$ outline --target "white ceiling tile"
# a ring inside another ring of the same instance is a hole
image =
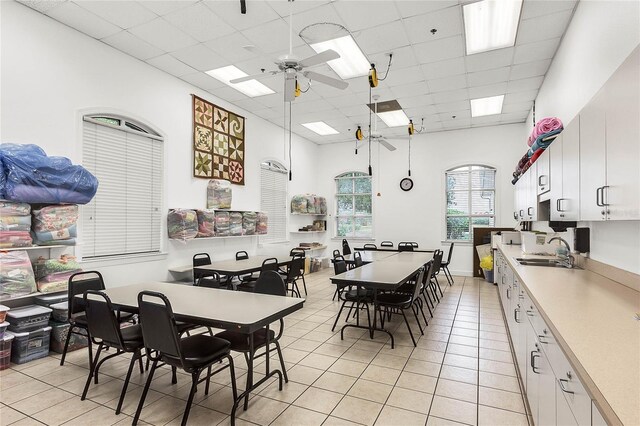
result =
[[[533,105],[533,101],[526,101],[528,102],[515,103],[507,104],[503,105],[502,113],[509,113],[527,111],[527,112],[531,110]]]
[[[322,5],[330,2],[330,0],[300,0],[296,1],[292,4],[287,0],[271,0],[267,2],[278,15],[282,17],[288,17],[292,9],[294,15],[305,11],[311,9],[318,7]]]
[[[437,113],[436,107],[433,105],[425,105],[412,108],[403,108],[408,117],[413,119],[416,127],[420,125],[421,118],[425,118],[425,125],[429,120],[429,118],[434,119],[438,118]]]
[[[118,33],[122,29],[117,26],[108,22],[74,3],[68,2],[47,11],[47,15],[54,19],[80,31],[92,37],[99,39]]]
[[[419,63],[423,64],[441,61],[462,56],[464,52],[463,39],[461,35],[429,42],[422,43],[414,45],[414,52]]]
[[[469,100],[468,89],[458,89],[458,90],[443,92],[435,93],[432,95],[433,103],[439,104],[456,101],[465,100]]]
[[[468,100],[461,100],[459,101],[450,102],[437,104],[436,103],[435,108],[438,113],[444,113],[448,112],[455,111],[465,110],[470,108],[470,104]]]
[[[262,105],[270,108],[274,108],[283,107],[283,97],[281,91],[280,93],[276,93],[258,97],[255,99]]]
[[[412,44],[436,40],[462,34],[463,33],[462,16],[462,10],[460,6],[453,6],[448,8],[425,14],[403,19],[407,34]],[[436,29],[435,33],[431,32]]]
[[[169,54],[165,54],[147,60],[146,62],[153,66],[162,70],[168,73],[179,77],[184,75],[197,73],[197,70],[189,66],[178,60]]]
[[[311,113],[326,111],[334,109],[334,107],[326,101],[322,99],[298,104],[296,102],[295,109],[296,114],[300,114]]]
[[[465,59],[467,70],[469,72],[475,72],[497,68],[511,65],[514,53],[514,48],[505,48],[466,56]]]
[[[481,86],[498,83],[505,82],[509,79],[511,69],[508,67],[503,67],[501,68],[491,69],[489,70],[471,73],[468,74],[468,78],[469,86]]]
[[[330,23],[344,26],[345,24],[330,3],[315,8],[298,13],[293,16],[293,32],[297,35],[301,33],[306,27],[320,23]],[[304,31],[303,36],[307,37],[317,35],[317,31]],[[305,40],[309,43],[324,41],[311,37]],[[282,18],[288,26],[289,24],[289,16],[287,15],[286,17]]]
[[[495,124],[501,122],[502,118],[502,114],[494,114],[496,115],[491,115],[471,118],[471,125],[474,126],[482,126],[491,124]]]
[[[393,50],[402,47],[409,46],[410,42],[405,32],[405,29],[400,19],[386,24],[364,30],[358,33],[356,40],[360,47],[367,56],[378,53],[386,53],[393,52]],[[377,65],[382,66],[387,64],[380,63]]]
[[[182,0],[178,1],[172,0],[142,0],[137,2],[138,3],[160,16],[163,16],[171,12],[179,9],[184,8],[196,3],[199,0]]]
[[[283,54],[288,52],[289,48],[289,27],[283,20],[279,19],[244,30],[243,33],[251,42],[254,45],[266,53],[272,53]],[[297,34],[293,34],[293,46],[295,47],[304,44],[302,40]]]
[[[427,83],[430,90],[433,93],[465,88],[467,87],[467,76],[463,74],[459,75],[455,75],[450,77],[446,77],[437,79],[428,80]]]
[[[408,98],[428,93],[428,89],[427,85],[423,82],[415,83],[389,87],[396,98]]]
[[[464,110],[455,110],[442,113],[439,114],[440,121],[445,122],[452,121],[459,121],[463,119],[467,119],[471,118],[471,114],[469,108]]]
[[[403,109],[407,108],[411,108],[427,106],[432,104],[432,96],[428,94],[422,94],[422,95],[405,98],[398,98],[399,103]]]
[[[465,62],[463,56],[451,59],[422,65],[423,72],[428,79],[434,79],[449,76],[463,74],[466,72]]]
[[[161,49],[151,45],[126,31],[121,31],[121,32],[102,39],[102,41],[123,52],[140,59],[144,60],[161,55],[164,53]]]
[[[150,22],[132,28],[128,31],[147,42],[165,51],[170,52],[174,51],[197,44],[197,41],[185,33],[178,29],[162,18],[158,18]]]
[[[265,108],[263,109],[258,109],[251,111],[253,113],[259,117],[269,120],[270,119],[274,119],[281,118],[282,116],[281,112],[278,111],[271,108]],[[280,122],[280,125],[282,125],[282,122]]]
[[[132,1],[119,1],[119,2],[99,0],[91,1],[76,1],[77,4],[111,23],[120,27],[126,29],[148,22],[156,18],[156,14],[137,3]]]
[[[508,86],[508,91],[509,93],[526,91],[531,90],[538,90],[544,79],[544,77],[542,76],[541,76],[517,80],[513,80],[509,81]]]
[[[501,114],[501,122],[505,123],[506,122],[523,122],[528,118],[530,111],[531,110],[526,110],[528,111],[523,111],[511,113],[505,113]]]
[[[222,19],[215,14],[201,2],[192,6],[175,11],[165,15],[165,19],[177,28],[201,42],[205,42],[220,37],[232,34],[235,30]]]
[[[184,63],[200,71],[206,71],[225,66],[230,64],[223,58],[221,58],[203,44],[199,44],[191,46],[176,51],[172,53],[172,56]]]
[[[399,69],[393,69],[393,67],[386,78],[385,83],[390,87],[398,85],[416,82],[420,81],[424,81],[424,76],[420,67],[415,65],[414,67]]]
[[[542,40],[561,37],[564,33],[572,16],[573,10],[567,10],[556,14],[538,17],[521,21],[518,31],[516,41],[517,45],[529,43]]]
[[[357,105],[340,107],[339,110],[341,112],[346,116],[357,116],[369,113],[369,109],[365,102],[360,103],[362,104]]]
[[[386,1],[336,1],[332,3],[335,8],[342,19],[347,24],[347,28],[352,32],[358,31],[367,28],[379,26],[379,25],[397,20],[400,18],[399,14],[394,2]]]
[[[184,75],[179,78],[195,86],[205,90],[215,89],[224,87],[224,83],[202,72],[196,72],[198,73]]]
[[[418,65],[412,46],[406,46],[404,47],[394,48],[388,52],[369,55],[369,59],[375,64],[379,74],[382,77],[386,71],[389,60],[387,53],[393,53],[391,69],[394,70],[411,67]]]
[[[216,96],[225,100],[232,103],[239,100],[248,98],[249,97],[235,89],[231,87],[227,86],[223,86],[223,87],[210,90],[209,91]]]
[[[553,58],[560,42],[560,38],[559,38],[521,45],[515,47],[515,53],[513,63],[516,64],[528,63],[529,62]]]
[[[351,95],[344,95],[344,96],[325,98],[330,104],[337,108],[341,109],[344,107],[350,107],[358,105],[364,105],[364,102],[358,97]]]
[[[505,94],[507,91],[507,82],[502,83],[494,84],[483,86],[469,87],[469,95],[470,99],[474,99],[495,96]]]
[[[211,1],[205,0],[204,4],[225,22],[238,30],[248,29],[267,22],[281,18],[270,5],[262,1],[247,1],[246,14],[241,14],[239,1]]]
[[[546,59],[512,66],[511,71],[510,78],[515,80],[525,78],[545,75],[551,63],[551,59]]]
[[[61,5],[68,0],[17,0],[18,2],[27,6],[44,14],[48,14],[50,10]]]
[[[472,120],[463,118],[463,119],[450,120],[445,122],[442,122],[443,128],[446,130],[450,130],[464,128],[468,127],[471,125],[471,121]]]
[[[343,90],[319,83],[312,82],[311,91],[315,92],[320,96],[325,99],[329,99],[338,98],[346,96],[352,96],[353,92],[351,86],[353,80],[346,81],[350,86]],[[321,74],[327,75],[336,78],[340,78],[330,72],[321,71]]]
[[[430,121],[425,123],[426,130],[429,132],[433,132],[442,130],[443,126],[441,122],[437,121]]]
[[[519,103],[523,102],[532,101],[536,99],[538,91],[537,89],[533,90],[530,90],[522,92],[512,93],[507,93],[504,100],[504,105],[515,103]]]
[[[396,4],[400,13],[401,17],[406,18],[412,16],[424,14],[457,5],[459,1],[455,0],[446,1],[434,0],[425,1],[405,0],[396,1]]]
[[[213,39],[204,43],[206,46],[220,56],[224,57],[226,59],[231,63],[235,63],[251,59],[256,57],[256,54],[242,47],[251,45],[251,42],[240,32],[235,32],[235,33]]]
[[[525,0],[523,6],[521,18],[522,20],[533,18],[540,16],[555,14],[564,10],[573,9],[577,2],[577,0]]]

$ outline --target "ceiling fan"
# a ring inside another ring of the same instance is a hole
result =
[[[301,74],[309,80],[318,82],[342,90],[348,88],[348,83],[342,80],[312,71],[307,69],[340,58],[340,56],[336,51],[329,49],[311,56],[302,60],[295,56],[292,51],[293,40],[292,19],[292,6],[290,6],[289,21],[290,30],[289,33],[289,52],[273,62],[278,66],[278,70],[267,71],[263,69],[262,73],[243,77],[229,81],[233,84],[239,83],[254,79],[257,80],[279,74],[284,73],[284,98],[285,102],[292,102],[300,94],[300,90],[297,80],[298,74]],[[245,49],[260,53],[254,46],[245,46]],[[293,4],[293,0],[288,1]]]
[[[395,151],[396,147],[389,142],[389,139],[385,138],[377,129],[377,112],[378,114],[377,107],[378,103],[379,95],[373,95],[374,107],[370,112],[370,122],[371,120],[371,114],[375,116],[373,126],[370,130],[368,137],[369,141],[377,142],[384,147],[390,151]],[[364,138],[368,136],[364,134],[360,126],[358,126],[356,132],[356,155],[358,149],[365,143]],[[403,138],[394,138],[393,140],[399,140]]]

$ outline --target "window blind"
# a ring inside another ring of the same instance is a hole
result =
[[[85,259],[146,253],[160,252],[161,240],[163,165],[163,141],[145,135],[139,132],[128,131],[86,120],[83,123],[83,166],[97,177],[99,184],[97,193],[93,200],[82,208],[82,254]]]
[[[270,243],[283,242],[287,240],[287,171],[275,168],[266,164],[261,164],[261,211],[267,213],[268,217],[268,234],[260,236],[260,243]]]

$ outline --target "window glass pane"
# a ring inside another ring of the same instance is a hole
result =
[[[472,218],[472,227],[483,227],[494,226],[495,221],[494,217],[475,217],[477,218]]]
[[[371,195],[358,195],[354,196],[355,200],[355,215],[371,215]]]
[[[469,215],[469,201],[468,199],[469,195],[469,191],[448,191],[447,194],[447,215]]]
[[[495,188],[495,170],[491,169],[485,169],[483,170],[473,171],[471,174],[471,179],[472,189],[491,189]]]
[[[109,124],[117,126],[120,126],[120,120],[112,118],[104,117],[94,117],[95,120]]]
[[[471,211],[472,215],[491,215],[495,214],[494,207],[494,198],[495,194],[494,191],[472,191],[472,207]]]
[[[469,186],[469,172],[457,172],[453,173],[449,171],[446,175],[447,183],[447,190],[467,190]]]
[[[352,194],[353,192],[353,179],[349,178],[347,179],[336,179],[337,189],[337,193],[340,194]]]
[[[355,193],[361,193],[359,194],[366,193],[371,193],[371,179],[368,177],[364,178],[356,178],[355,181]]]
[[[372,234],[372,219],[369,215],[369,217],[355,217],[355,237],[370,237]]]
[[[446,238],[449,240],[469,240],[470,238],[469,217],[447,217],[446,223],[447,227],[447,234]]]
[[[337,197],[338,215],[354,215],[353,196],[338,195]]]
[[[346,218],[337,218],[337,236],[342,237],[353,236],[353,226],[354,220],[351,216]]]

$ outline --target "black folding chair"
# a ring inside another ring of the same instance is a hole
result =
[[[287,292],[291,292],[291,295],[294,296],[301,297],[299,289],[297,283],[298,280],[302,280],[306,296],[307,294],[306,283],[304,277],[305,259],[306,258],[298,254],[294,254],[292,258],[291,262],[288,266],[286,276],[283,278],[287,286]]]
[[[196,268],[201,266],[210,265],[211,261],[210,257],[208,253],[198,253],[193,256],[192,260],[193,274],[193,281],[195,285],[198,280],[203,273],[196,273]]]
[[[412,243],[408,242],[400,242],[398,245],[398,250],[402,252],[405,251],[414,251],[414,247]]]
[[[356,322],[359,326],[359,313],[361,309],[366,309],[368,318],[369,328],[371,328],[371,321],[368,304],[372,302],[373,296],[373,292],[360,288],[349,285],[346,285],[341,287],[337,286],[335,295],[337,294],[342,303],[331,330],[334,331],[341,314],[347,303],[350,303],[350,308],[345,321],[347,321],[355,307]],[[336,275],[347,271],[347,265],[343,258],[334,260],[334,271]]]
[[[452,275],[448,267],[450,266],[453,251],[454,247],[454,243],[452,242],[449,249],[447,260],[441,262],[441,268],[450,286],[455,283]]]
[[[273,271],[278,272],[279,269],[278,264],[278,258],[268,258],[263,261],[261,267],[260,276],[262,276],[262,273],[266,271]],[[238,285],[237,289],[241,291],[246,291],[253,292],[257,285],[259,281],[259,277],[254,281],[247,281],[243,282]]]
[[[354,264],[355,268],[357,268],[363,266],[364,263],[362,259],[361,254],[360,252],[356,252],[353,254],[354,260]]]
[[[342,254],[346,256],[347,255],[351,254],[352,252],[347,240],[343,238],[342,243]]]
[[[380,245],[382,247],[392,247],[394,246],[393,242],[389,241],[382,241]]]
[[[377,250],[377,246],[376,245],[371,243],[366,243],[368,244],[364,244],[363,249],[366,250]]]

